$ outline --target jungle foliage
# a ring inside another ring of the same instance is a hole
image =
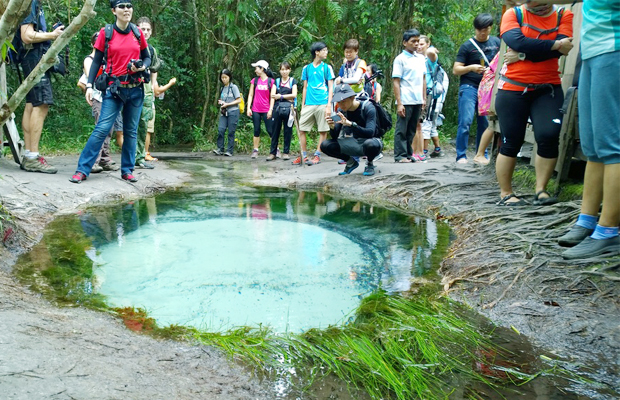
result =
[[[158,50],[165,64],[159,75],[160,83],[165,83],[175,75],[179,83],[169,91],[163,101],[157,100],[156,143],[173,144],[195,143],[196,147],[207,148],[214,142],[218,114],[217,101],[220,86],[219,71],[225,67],[233,70],[233,80],[247,97],[250,79],[254,76],[251,62],[266,58],[277,72],[280,61],[289,61],[293,66],[295,77],[300,78],[302,67],[311,61],[308,45],[317,40],[325,41],[330,50],[328,62],[338,68],[342,61],[342,46],[348,38],[357,38],[360,42],[360,56],[370,63],[377,63],[389,78],[393,59],[401,50],[402,31],[414,27],[429,36],[440,51],[440,61],[449,73],[460,44],[473,34],[472,20],[478,12],[490,12],[499,19],[502,0],[435,0],[431,1],[393,0],[318,0],[308,1],[286,0],[168,0],[156,1],[134,0],[134,21],[141,16],[149,16],[153,22],[154,33],[151,42]],[[102,0],[96,6],[97,16],[86,25],[71,42],[71,74],[67,77],[54,77],[55,104],[51,109],[44,129],[43,142],[49,150],[74,151],[82,147],[94,126],[90,110],[76,84],[80,75],[83,58],[90,52],[90,35],[113,20],[108,1]],[[50,26],[57,21],[67,22],[78,13],[82,2],[78,0],[41,0]],[[451,76],[451,84],[444,112],[447,118],[443,133],[454,136],[457,117],[458,77]],[[245,141],[250,142],[249,118],[242,118],[238,136],[241,150]],[[392,109],[393,99],[390,80],[386,78],[382,83],[386,87],[383,103]],[[16,73],[9,73],[9,90],[17,88]]]

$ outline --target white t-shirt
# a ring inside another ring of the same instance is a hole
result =
[[[403,105],[414,105],[423,104],[423,98],[424,92],[423,79],[426,73],[425,57],[416,53],[412,54],[404,50],[401,54],[396,57],[393,64],[393,69],[392,78],[400,78],[400,84],[401,100]]]

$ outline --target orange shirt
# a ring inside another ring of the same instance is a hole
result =
[[[541,84],[548,83],[556,85],[561,84],[561,80],[559,68],[559,61],[556,57],[542,62],[534,62],[527,60],[516,62],[503,67],[501,73],[514,81],[531,84]],[[528,12],[522,5],[523,25],[528,24],[544,30],[556,28],[557,23],[557,11],[546,17],[541,17]],[[568,10],[564,10],[558,31],[548,34],[539,36],[539,39],[546,40],[555,40],[558,35],[565,35],[572,38],[573,26],[573,13]],[[502,18],[501,27],[500,31],[501,35],[508,31],[519,27],[516,15],[513,9],[507,11]],[[499,89],[515,91],[524,91],[523,87],[507,83],[500,79],[499,84]],[[525,37],[536,39],[540,32],[522,25],[521,30]]]

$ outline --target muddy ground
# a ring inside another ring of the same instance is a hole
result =
[[[378,162],[378,174],[373,177],[362,177],[362,167],[349,176],[335,176],[343,169],[332,159],[311,167],[294,167],[283,161],[266,163],[262,157],[252,162],[247,155],[220,160],[248,165],[247,181],[257,185],[319,190],[332,194],[365,201],[410,213],[418,213],[448,220],[458,236],[440,270],[446,291],[452,297],[468,304],[499,325],[515,328],[537,345],[565,360],[591,367],[596,379],[620,391],[620,259],[565,262],[560,258],[561,248],[553,241],[578,215],[579,203],[562,203],[553,206],[510,209],[495,206],[498,196],[496,183],[490,168],[476,168],[471,164],[456,166],[451,156],[423,164],[395,164],[389,156]],[[192,177],[171,167],[164,161],[158,161],[156,170],[138,170],[138,184],[123,182],[118,172],[93,175],[79,186],[68,182],[77,162],[77,156],[48,158],[60,171],[55,175],[25,173],[9,159],[0,159],[0,203],[11,216],[12,233],[0,237],[4,242],[0,251],[0,397],[11,399],[130,399],[134,398],[199,399],[272,399],[275,394],[269,384],[252,377],[249,372],[231,363],[215,349],[149,338],[128,331],[119,320],[106,314],[79,308],[59,309],[15,281],[9,272],[17,257],[41,240],[43,227],[58,214],[75,212],[88,205],[147,196],[188,182]],[[179,157],[171,154],[160,154],[162,159]],[[525,194],[534,190],[523,188]]]

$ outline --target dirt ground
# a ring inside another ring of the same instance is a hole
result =
[[[377,164],[377,176],[362,177],[362,167],[349,176],[336,176],[343,168],[330,158],[312,167],[295,167],[284,161],[265,162],[263,157],[251,162],[248,155],[216,160],[247,164],[249,182],[258,185],[318,190],[411,213],[418,213],[448,220],[458,236],[440,270],[446,291],[454,298],[466,303],[499,325],[513,327],[545,350],[577,365],[592,367],[592,377],[620,391],[620,259],[565,262],[560,257],[561,249],[554,240],[577,216],[579,203],[562,203],[554,206],[511,209],[497,207],[498,191],[491,169],[455,164],[452,157],[415,164],[397,164],[388,155]],[[137,170],[139,183],[132,184],[122,181],[119,172],[95,174],[78,186],[67,181],[77,162],[77,156],[48,158],[60,171],[55,175],[25,173],[10,159],[0,158],[0,204],[11,216],[12,230],[0,237],[4,242],[0,249],[0,396],[9,399],[129,399],[137,398],[186,399],[271,399],[276,397],[270,385],[255,378],[247,371],[231,363],[215,349],[149,338],[131,332],[112,316],[80,308],[59,309],[15,281],[10,272],[17,256],[30,248],[41,239],[43,227],[57,215],[74,212],[88,205],[142,197],[184,184],[192,177],[170,167],[166,161],[158,161],[156,170]],[[159,154],[162,160],[176,158],[175,154]],[[198,161],[204,156],[192,154]]]

